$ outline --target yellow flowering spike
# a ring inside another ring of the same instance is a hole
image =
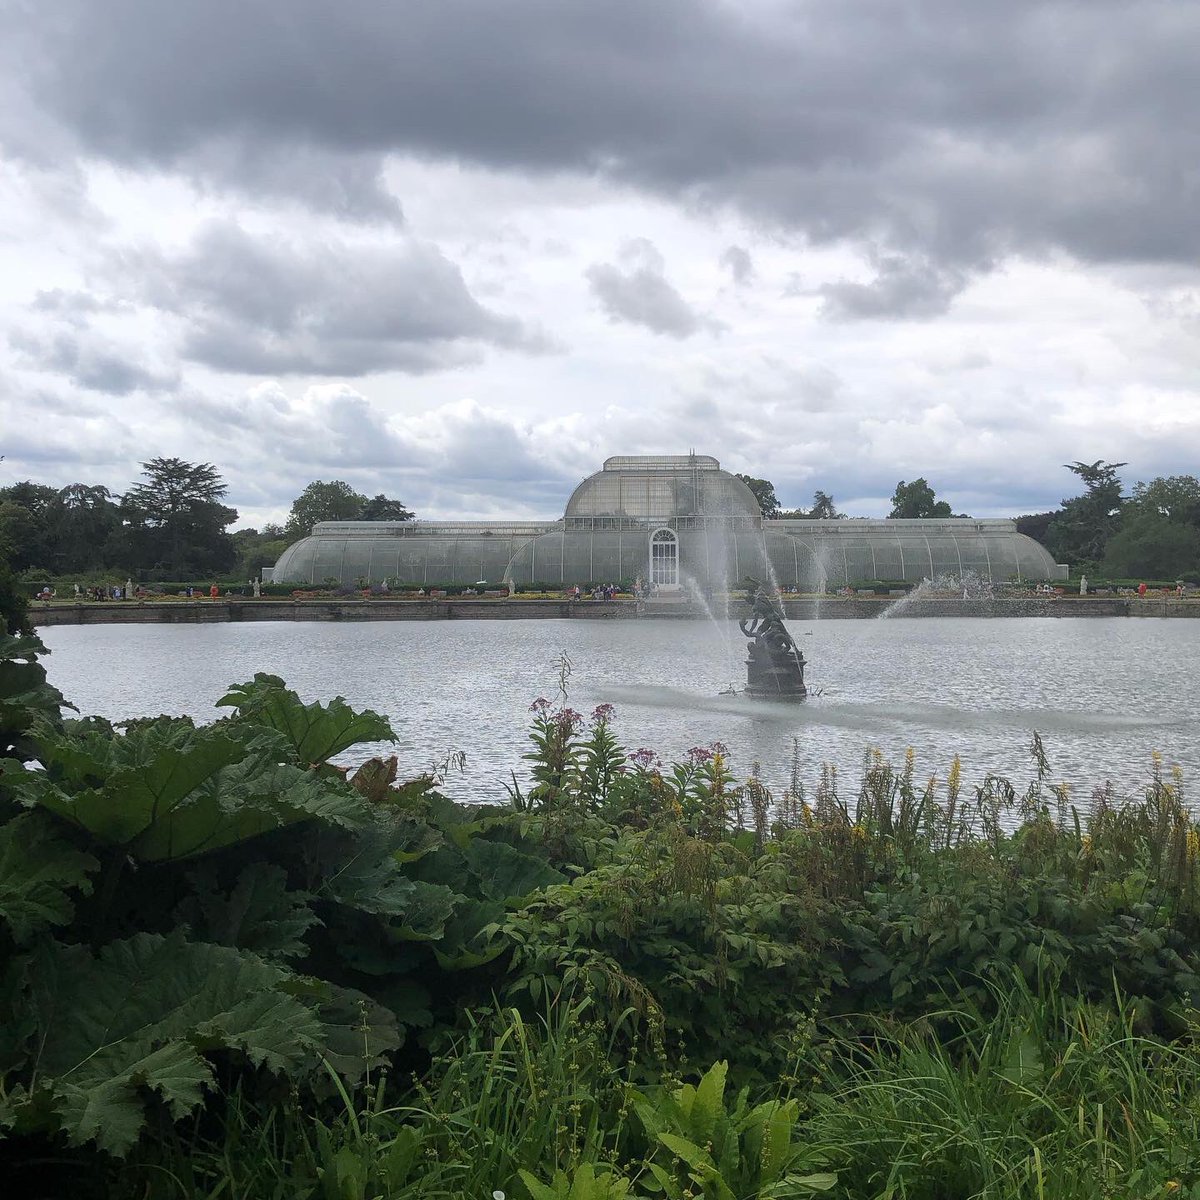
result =
[[[959,792],[961,784],[961,773],[962,769],[960,757],[956,754],[953,760],[948,774],[947,783],[947,787],[948,795],[952,798],[956,798]]]

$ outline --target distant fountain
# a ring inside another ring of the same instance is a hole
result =
[[[991,580],[967,569],[961,576],[949,574],[923,578],[920,583],[907,594],[885,608],[876,619],[882,620],[905,615],[906,611],[917,605],[923,600],[939,598],[945,599],[954,598],[965,600],[990,602],[995,598]]]
[[[805,660],[786,629],[782,607],[776,592],[752,579],[747,579],[752,607],[751,618],[739,620],[739,627],[744,635],[751,640],[748,647],[746,694],[755,697],[786,699],[803,699],[807,694],[804,679]]]
[[[821,617],[821,609],[824,597],[828,593],[829,579],[828,559],[829,548],[818,542],[814,547],[814,556],[813,561],[818,573],[817,585],[817,596],[813,611],[813,619],[819,621]]]

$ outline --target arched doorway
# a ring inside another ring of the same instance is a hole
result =
[[[661,528],[653,532],[650,539],[650,553],[649,576],[651,583],[658,588],[671,589],[679,587],[678,539],[671,529]]]

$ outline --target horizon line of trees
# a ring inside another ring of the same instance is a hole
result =
[[[27,480],[0,488],[0,556],[17,572],[42,572],[48,576],[89,575],[106,572],[134,575],[142,581],[188,580],[227,575],[236,570],[248,578],[275,562],[291,542],[305,535],[319,520],[407,520],[414,516],[401,502],[381,493],[368,499],[343,481],[312,481],[293,502],[287,522],[229,531],[238,518],[237,510],[223,503],[229,487],[212,463],[190,463],[178,458],[156,457],[142,463],[142,477],[121,496],[98,484],[74,483],[61,489]]]
[[[57,488],[25,480],[0,489],[0,555],[17,571],[40,571],[52,576],[112,571],[137,575],[142,581],[194,579],[239,572],[249,578],[275,562],[291,542],[306,536],[318,522],[359,520],[410,521],[415,516],[403,503],[382,493],[369,497],[342,480],[313,481],[293,500],[286,523],[228,531],[239,514],[223,502],[229,488],[214,465],[158,456],[141,464],[143,478],[119,496],[102,485],[79,483]],[[1063,464],[1084,485],[1081,494],[1064,498],[1059,509],[1016,517],[1018,531],[1035,539],[1075,571],[1117,578],[1170,578],[1200,575],[1200,479],[1186,474],[1138,482],[1126,496],[1118,471],[1127,464],[1100,461]],[[815,520],[844,518],[830,492],[815,490],[811,508],[783,509],[770,480],[738,474],[754,495],[765,518]],[[956,515],[924,477],[896,483],[889,519],[945,518]]]

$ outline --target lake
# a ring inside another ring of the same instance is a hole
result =
[[[838,766],[845,794],[854,792],[864,752],[875,747],[899,765],[908,746],[916,751],[918,775],[944,778],[955,753],[962,757],[964,784],[978,783],[991,771],[1025,782],[1031,773],[1028,749],[1034,730],[1044,738],[1054,781],[1068,781],[1076,799],[1107,779],[1130,791],[1148,779],[1152,749],[1182,767],[1189,782],[1200,775],[1200,748],[1193,690],[1200,675],[1200,621],[1144,619],[952,619],[792,621],[791,630],[808,661],[807,682],[814,695],[799,705],[717,695],[729,682],[744,686],[744,639],[732,622],[571,620],[64,626],[43,629],[49,678],[82,712],[114,719],[169,713],[210,721],[227,686],[263,671],[282,676],[306,701],[342,695],[354,706],[373,708],[391,717],[403,770],[415,774],[463,750],[467,769],[448,780],[446,792],[461,800],[500,800],[513,771],[522,779],[531,701],[556,697],[560,655],[570,658],[569,705],[587,714],[601,702],[615,705],[614,730],[628,749],[650,746],[669,758],[718,739],[729,746],[734,771],[744,776],[758,762],[765,782],[777,792],[789,782],[795,745],[803,779],[811,789],[823,762]]]

